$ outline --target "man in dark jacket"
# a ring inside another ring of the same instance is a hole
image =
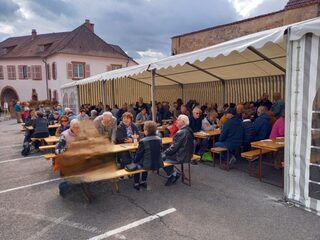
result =
[[[228,160],[230,165],[234,163],[236,159],[234,155],[234,150],[241,146],[242,145],[243,131],[242,123],[239,117],[236,117],[236,109],[234,108],[229,108],[226,112],[226,118],[228,118],[228,120],[223,126],[221,134],[219,138],[219,141],[215,143],[215,146],[218,147],[226,148],[230,151],[231,155],[231,156]],[[225,154],[223,154],[224,159],[225,158]]]
[[[255,121],[254,123],[256,131],[256,136],[255,140],[257,141],[269,138],[269,136],[271,132],[272,126],[271,119],[267,113],[267,108],[264,106],[260,106],[257,110],[257,114],[258,116]]]
[[[169,148],[164,151],[164,160],[174,164],[178,164],[188,162],[192,159],[194,144],[193,139],[194,141],[193,132],[189,126],[189,118],[185,115],[181,114],[176,121],[176,125],[179,129],[173,139],[173,142]],[[169,186],[175,183],[179,179],[180,175],[175,171],[173,166],[164,168],[168,176],[168,179],[165,185]]]
[[[139,142],[139,146],[134,159],[134,163],[138,164],[140,168],[147,170],[158,170],[163,167],[163,162],[161,156],[162,141],[160,137],[156,136],[157,127],[156,122],[152,121],[146,121],[144,125],[144,131],[145,137]],[[143,172],[141,178],[140,182],[140,173],[134,174],[134,187],[136,190],[140,190],[140,186],[146,188],[147,188],[147,180],[148,172]]]
[[[117,144],[124,143],[132,143],[137,139],[139,135],[139,131],[137,127],[133,122],[133,115],[129,112],[125,112],[122,116],[122,121],[117,128],[116,135],[116,142]],[[120,162],[120,167],[124,169],[125,165],[129,164],[133,161],[129,152],[122,152],[124,153],[119,153],[118,155]]]

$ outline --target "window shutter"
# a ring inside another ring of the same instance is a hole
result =
[[[109,66],[107,66],[107,71],[111,71],[112,70],[112,66],[107,65]]]
[[[90,65],[89,64],[85,64],[85,78],[90,77]]]
[[[23,66],[22,65],[18,65],[18,69],[19,79],[24,79],[23,74]]]
[[[47,74],[48,80],[51,80],[50,65],[51,64],[46,64],[47,68]]]
[[[41,65],[38,65],[37,68],[37,74],[38,74],[37,78],[38,80],[42,80],[42,70]]]
[[[0,79],[3,80],[4,78],[3,66],[0,66]]]
[[[14,66],[12,66],[12,70],[13,72],[12,76],[13,80],[16,80],[16,67]]]
[[[27,77],[28,79],[32,79],[31,71],[31,67],[29,65],[27,68]]]
[[[73,71],[72,64],[71,63],[67,63],[67,77],[68,79],[72,79],[73,77]]]
[[[56,64],[54,61],[52,64],[52,76],[53,80],[56,80],[57,78],[57,71]]]
[[[37,66],[33,65],[31,67],[31,75],[33,80],[36,80],[37,79],[36,76],[37,78],[36,73],[36,67]]]

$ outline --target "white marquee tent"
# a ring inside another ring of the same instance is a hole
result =
[[[76,96],[78,86],[97,81],[104,82],[115,79],[126,78],[143,82],[150,85],[152,99],[154,100],[155,86],[161,86],[178,85],[183,90],[185,84],[193,83],[219,81],[222,85],[222,103],[225,98],[225,92],[224,87],[226,82],[233,79],[267,76],[286,74],[286,120],[285,153],[285,185],[284,192],[285,198],[300,206],[320,214],[320,145],[319,141],[320,127],[320,74],[320,63],[319,59],[320,53],[320,17],[310,20],[249,35],[226,42],[192,52],[169,57],[149,64],[135,66],[104,73],[62,86],[62,96],[66,93]],[[238,94],[236,91],[231,94]]]

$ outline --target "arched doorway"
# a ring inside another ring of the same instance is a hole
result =
[[[15,102],[19,100],[19,97],[16,91],[13,87],[9,86],[7,86],[3,88],[0,95],[1,105],[2,107],[5,101],[8,102],[9,106],[9,109],[10,113],[13,113],[13,109]]]

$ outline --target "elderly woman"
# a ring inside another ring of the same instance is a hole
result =
[[[60,137],[61,133],[68,129],[69,129],[70,125],[69,124],[69,120],[68,116],[64,115],[60,118],[60,125],[57,129],[55,135],[58,137]]]
[[[137,138],[139,134],[139,131],[137,127],[133,122],[133,115],[129,112],[125,112],[122,116],[122,120],[120,124],[118,125],[116,135],[116,142],[117,144],[124,143],[132,143],[134,142],[134,138]],[[122,152],[124,153],[119,153],[118,155],[120,162],[120,166],[122,169],[126,165],[132,162],[132,160],[131,156],[129,152]]]
[[[136,154],[134,159],[134,163],[138,164],[139,168],[142,168],[148,170],[157,170],[163,167],[163,162],[161,156],[161,149],[162,143],[160,137],[156,136],[157,126],[154,121],[146,121],[144,127],[144,133],[146,137],[139,142],[139,146]],[[140,186],[146,188],[147,188],[147,179],[148,173],[143,171],[140,182],[140,173],[134,175],[134,187],[136,190],[140,190]]]

